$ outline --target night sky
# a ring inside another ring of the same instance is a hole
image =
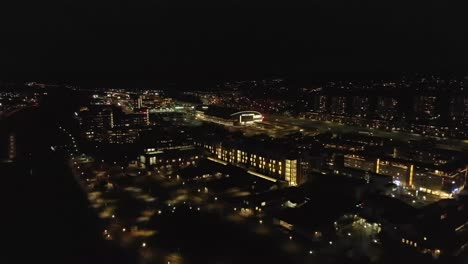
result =
[[[288,1],[243,1],[120,1],[116,0],[82,1],[61,0],[57,1],[13,1],[0,4],[0,75],[4,78],[33,78],[57,80],[124,79],[213,79],[292,75],[304,76],[323,73],[412,72],[468,72],[468,18],[465,7],[445,0],[435,1],[357,1],[315,0],[293,4]]]

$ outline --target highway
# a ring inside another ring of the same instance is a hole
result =
[[[232,123],[222,122],[215,118],[211,118],[207,116],[197,116],[196,119],[202,121],[216,123],[224,126],[231,131],[242,131],[246,136],[250,136],[262,134],[266,134],[272,137],[283,137],[290,134],[299,132],[307,136],[313,136],[323,132],[344,133],[358,133],[378,137],[391,139],[401,141],[406,141],[411,140],[418,141],[428,139],[435,140],[437,148],[460,151],[468,149],[468,140],[434,137],[398,131],[389,131],[351,126],[325,121],[320,121],[280,115],[266,115],[264,121],[250,125],[245,126],[233,125]]]
[[[468,148],[468,140],[432,137],[398,131],[393,131],[393,132],[381,130],[350,126],[326,121],[321,121],[306,119],[277,115],[266,116],[264,123],[277,127],[287,127],[287,126],[295,128],[303,129],[303,131],[316,131],[320,133],[328,131],[336,133],[348,133],[352,132],[366,134],[373,136],[403,141],[411,140],[415,140],[417,141],[425,139],[432,139],[437,140],[437,147],[445,149],[462,150]]]

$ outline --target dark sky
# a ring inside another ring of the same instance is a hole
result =
[[[462,71],[468,70],[468,17],[464,6],[445,0],[434,1],[400,0],[393,1],[363,0],[344,1],[330,0],[312,0],[292,4],[288,1],[176,1],[142,1],[96,0],[26,1],[16,0],[11,3],[0,2],[0,73],[5,77],[63,79],[67,80],[135,78],[149,79],[232,78],[251,76],[346,72]]]

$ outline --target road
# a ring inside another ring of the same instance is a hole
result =
[[[468,148],[468,141],[466,140],[441,138],[425,136],[398,131],[389,132],[389,131],[380,130],[365,128],[351,126],[325,121],[321,121],[291,117],[279,115],[271,115],[266,118],[265,123],[275,126],[287,127],[288,126],[305,130],[303,131],[316,130],[322,133],[328,131],[338,133],[348,133],[352,132],[372,135],[378,137],[386,138],[403,141],[412,140],[419,141],[425,139],[433,139],[437,140],[437,147],[448,149],[461,150]]]
[[[244,126],[234,125],[230,122],[223,122],[217,119],[204,116],[199,116],[195,119],[202,121],[216,123],[224,126],[231,131],[242,131],[245,135],[249,136],[261,134],[266,134],[272,137],[282,137],[286,135],[299,132],[305,135],[312,136],[317,134],[326,132],[341,133],[359,133],[372,136],[391,139],[401,141],[406,141],[411,140],[418,141],[428,139],[437,140],[436,146],[442,149],[455,150],[460,151],[468,149],[468,140],[433,137],[398,131],[389,131],[351,126],[325,121],[320,121],[280,115],[267,115],[263,121],[255,124]]]

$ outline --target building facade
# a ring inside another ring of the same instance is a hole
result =
[[[263,153],[239,147],[220,144],[215,144],[195,143],[207,151],[212,154],[211,155],[220,160],[235,165],[269,176],[278,180],[285,181],[290,186],[295,186],[303,183],[306,179],[306,172],[302,167],[307,168],[308,163],[307,162],[296,157],[291,157],[283,156],[279,153],[271,154]]]
[[[344,157],[344,167],[352,168],[390,176],[392,177],[395,184],[418,190],[424,192],[433,194],[445,198],[451,197],[461,191],[465,185],[467,174],[467,168],[466,164],[456,162],[438,165],[424,164],[424,163],[388,157],[380,157],[380,158],[354,154],[346,154]]]

